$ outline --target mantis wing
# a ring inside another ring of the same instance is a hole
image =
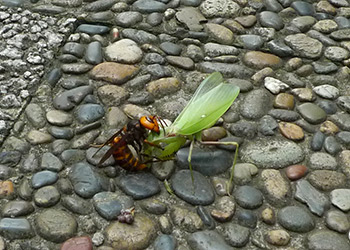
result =
[[[217,120],[226,112],[238,95],[240,90],[236,85],[224,82],[222,76],[219,72],[215,72],[203,81],[196,91],[194,95],[184,109],[169,128],[169,134],[191,135],[199,132],[214,125]]]

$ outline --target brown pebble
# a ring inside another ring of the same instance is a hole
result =
[[[0,198],[8,198],[13,196],[14,192],[14,186],[12,182],[13,181],[6,180],[8,181],[0,181]]]
[[[218,210],[217,209],[213,209],[211,212],[211,216],[216,220],[220,222],[227,222],[231,220],[233,216],[234,213],[227,212]]]
[[[275,108],[279,108],[291,110],[294,108],[294,96],[290,94],[286,93],[281,93],[277,95],[274,101],[274,104],[273,104]]]
[[[86,236],[82,237],[77,237],[71,238],[64,242],[62,246],[61,245],[61,250],[92,250],[93,248],[92,242],[90,238]]]
[[[279,124],[279,128],[282,135],[289,139],[296,141],[301,140],[304,138],[304,133],[302,129],[302,128],[295,124],[286,122],[280,122]]]
[[[290,240],[290,236],[288,232],[280,229],[281,230],[273,230],[269,231],[266,235],[266,241],[271,244],[274,245],[280,246],[284,246],[288,244]]]
[[[201,137],[202,141],[216,141],[225,137],[226,137],[227,133],[227,131],[222,127],[212,127],[207,129],[206,129],[202,131]]]
[[[264,222],[269,225],[271,225],[275,224],[276,220],[275,211],[268,207],[266,208],[261,212],[261,216],[263,221]]]
[[[295,181],[293,180],[297,180],[301,178],[306,174],[308,169],[307,168],[305,165],[291,165],[286,168],[286,174],[289,179]]]
[[[339,132],[339,127],[337,125],[330,121],[326,121],[322,123],[320,127],[320,131],[325,134],[328,135],[333,135]]]

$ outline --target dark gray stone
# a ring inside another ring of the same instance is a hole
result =
[[[239,210],[236,214],[237,218],[237,222],[242,226],[247,227],[254,229],[256,226],[258,221],[258,217],[257,216],[253,211],[247,210]]]
[[[130,174],[123,176],[119,179],[119,183],[118,183],[120,187],[126,194],[131,196],[135,199],[144,199],[152,196],[160,192],[160,187],[158,181],[152,174],[148,173],[143,173],[139,172],[141,173]]]
[[[241,115],[248,119],[257,119],[267,114],[267,113],[272,107],[273,102],[272,99],[272,95],[267,91],[263,89],[258,89],[252,91],[248,93],[243,102],[241,106],[241,110],[240,111]]]
[[[336,155],[338,153],[342,150],[340,143],[338,142],[334,136],[329,136],[325,139],[324,146],[325,150],[330,154],[332,155]]]
[[[320,151],[322,149],[323,145],[324,142],[326,137],[322,132],[318,131],[312,136],[312,138],[310,144],[311,149],[314,151]]]
[[[167,5],[159,1],[151,0],[137,0],[137,1],[133,3],[133,7],[138,11],[142,13],[146,13],[159,12],[163,13],[166,10],[167,6]]]
[[[191,161],[192,169],[197,171],[204,175],[213,176],[218,174],[223,173],[232,166],[232,162],[231,153],[224,150],[207,151],[200,149],[194,149],[192,153]],[[189,167],[188,159],[189,149],[188,147],[179,150],[176,154],[176,162],[179,167],[182,168],[188,169]]]
[[[310,231],[315,228],[315,224],[312,218],[305,210],[300,207],[296,206],[286,206],[279,211],[278,216],[278,221],[282,226],[288,230],[295,232],[301,233],[305,233]]]
[[[60,94],[54,98],[53,102],[53,106],[57,109],[62,110],[71,110],[74,106],[79,104],[88,94],[92,94],[93,90],[93,88],[89,86],[82,86],[69,90],[65,91]]]
[[[208,205],[214,202],[215,194],[211,184],[203,175],[196,171],[192,171],[193,177],[193,181],[192,179],[191,170],[180,170],[172,176],[171,183],[175,194],[180,198],[193,205]]]
[[[85,52],[85,49],[83,45],[79,43],[73,42],[68,42],[63,46],[62,53],[71,54],[79,58],[82,58]]]
[[[226,223],[223,228],[223,232],[222,233],[225,238],[231,246],[236,247],[244,247],[249,241],[250,236],[250,232],[249,229],[240,225],[231,223]]]
[[[273,109],[269,111],[268,114],[277,120],[285,121],[288,122],[292,122],[298,120],[300,117],[298,113],[294,111],[290,110],[280,109]]]
[[[263,27],[267,27],[276,29],[277,30],[281,30],[284,26],[282,19],[279,15],[273,12],[269,11],[264,11],[258,14],[260,15],[258,16],[260,23]]]
[[[91,123],[96,121],[103,117],[105,113],[104,109],[101,105],[97,104],[84,104],[80,106],[79,106],[76,112],[76,116],[79,123],[86,124]]]
[[[70,211],[77,214],[82,215],[87,215],[93,212],[93,207],[90,201],[88,200],[83,199],[78,196],[72,195],[74,196],[66,196],[61,199],[61,201],[62,205]]]
[[[196,232],[190,235],[188,239],[188,243],[193,250],[213,250],[211,249],[220,250],[232,250],[232,247],[229,246],[221,235],[215,231],[214,231],[204,230],[206,231],[202,231]]]
[[[100,63],[103,62],[103,58],[102,51],[101,43],[99,41],[90,42],[87,48],[85,56],[85,60],[87,63],[95,65]]]
[[[257,208],[261,206],[263,202],[263,196],[260,190],[256,189],[255,187],[247,186],[239,186],[235,191],[235,200],[241,207],[249,209],[253,209]]]
[[[34,236],[34,232],[28,220],[24,218],[4,218],[0,220],[0,230],[2,235],[9,239],[26,239],[31,238]]]
[[[90,35],[95,35],[97,34],[102,35],[108,32],[109,32],[110,28],[106,26],[100,25],[86,24],[82,24],[77,27],[76,32],[80,32],[89,34]]]
[[[302,16],[311,16],[315,15],[315,12],[314,7],[310,3],[302,1],[296,1],[291,4],[291,7],[295,9],[298,14]]]

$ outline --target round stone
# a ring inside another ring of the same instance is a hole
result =
[[[280,246],[284,246],[288,244],[291,238],[288,232],[284,230],[271,230],[267,232],[266,237],[266,241],[271,244],[273,245]]]
[[[243,102],[240,112],[245,118],[252,119],[257,119],[267,114],[267,113],[272,107],[271,95],[268,91],[261,89],[257,90],[254,90],[248,93]]]
[[[144,199],[152,196],[160,192],[160,187],[158,181],[152,174],[148,173],[144,173],[140,172],[141,173],[130,174],[123,176],[119,179],[119,185],[122,190],[128,195],[132,196],[135,199]]]
[[[240,225],[231,223],[226,223],[224,226],[222,234],[227,239],[229,244],[234,247],[244,247],[249,241],[250,233],[249,229]]]
[[[150,244],[152,240],[156,235],[156,223],[150,218],[142,214],[136,213],[134,221],[132,226],[123,223],[117,222],[113,222],[105,228],[106,241],[110,245],[115,249],[143,249],[147,248]]]
[[[312,103],[306,103],[299,105],[297,108],[298,111],[305,120],[312,124],[318,124],[326,120],[326,115],[325,111],[316,105]]]
[[[347,217],[343,212],[336,210],[330,210],[332,211],[328,211],[326,215],[326,223],[329,228],[340,233],[346,233],[350,228],[350,223]]]
[[[32,187],[36,189],[40,188],[41,187],[55,183],[58,179],[58,174],[54,172],[47,170],[36,173],[36,174],[33,175],[32,180]]]
[[[261,191],[253,187],[249,186],[241,186],[235,190],[235,199],[238,204],[239,205],[244,208],[250,209],[254,209],[259,207],[262,205],[263,201],[263,197]]]
[[[50,207],[56,204],[57,204],[60,199],[60,194],[56,188],[57,187],[51,186],[46,186],[37,190],[34,195],[34,201],[37,206],[44,207]]]
[[[276,108],[287,109],[292,110],[294,107],[294,99],[293,95],[285,93],[279,93],[275,98],[273,106]]]
[[[196,232],[190,235],[188,239],[188,244],[190,245],[191,249],[207,249],[205,250],[213,249],[228,250],[233,248],[226,243],[224,238],[217,232],[213,230],[205,230],[203,231]]]
[[[335,87],[331,85],[325,84],[326,85],[321,85],[313,88],[313,91],[319,96],[326,99],[335,99],[339,96],[339,92],[338,88]]]
[[[326,48],[324,53],[325,57],[329,59],[329,60],[336,61],[341,61],[346,60],[349,56],[349,51],[341,47],[335,46],[331,46]]]
[[[297,180],[301,178],[306,174],[308,170],[306,166],[304,165],[291,165],[286,168],[286,173],[287,177],[291,180]]]
[[[284,26],[282,19],[278,14],[271,11],[261,11],[263,12],[259,13],[259,20],[262,26],[265,27],[273,28],[277,30],[281,30]]]
[[[252,211],[248,210],[240,210],[236,213],[237,219],[237,221],[241,226],[250,228],[254,229],[256,227],[258,219],[256,214]]]
[[[350,249],[350,245],[347,239],[338,233],[327,230],[317,230],[317,231],[310,233],[307,239],[308,241],[308,248],[311,249],[330,249],[345,250]]]
[[[317,189],[325,191],[330,191],[334,189],[339,188],[344,186],[346,182],[346,176],[342,173],[336,172],[338,171],[326,170],[314,170],[308,177],[308,179],[312,185],[316,187]]]
[[[122,39],[106,47],[105,52],[106,55],[109,60],[121,63],[134,64],[138,62],[142,59],[142,51],[134,41],[129,39]],[[143,17],[140,14],[141,18]],[[124,14],[126,13],[121,13]]]
[[[299,207],[295,206],[288,206],[281,209],[278,214],[278,222],[286,229],[294,232],[303,233],[311,231],[315,226],[315,224],[311,216],[303,209]]]
[[[78,225],[74,217],[68,213],[62,210],[54,209],[46,209],[37,215],[36,220],[36,231],[40,236],[49,241],[55,242],[57,243],[62,242],[72,237],[76,233]]]
[[[349,211],[350,209],[350,189],[335,189],[330,193],[330,197],[332,204],[340,209],[345,212]]]
[[[87,236],[80,236],[82,237],[77,237],[71,238],[64,242],[61,247],[61,250],[68,250],[77,249],[75,250],[81,249],[92,250],[93,248],[93,246],[91,238]]]
[[[193,205],[209,205],[214,201],[215,197],[214,191],[210,183],[203,175],[196,171],[192,171],[192,174],[190,170],[180,170],[172,176],[171,182],[174,193],[182,199],[189,203]],[[193,173],[193,181],[192,179],[192,175]]]
[[[286,122],[280,122],[279,124],[279,128],[282,135],[289,139],[296,141],[302,140],[304,137],[304,133],[302,129],[302,128],[295,124]]]
[[[77,119],[79,123],[86,124],[91,123],[98,120],[104,116],[104,110],[102,106],[97,104],[86,104],[79,106],[76,112]]]
[[[16,217],[28,215],[34,211],[34,207],[33,206],[30,202],[20,200],[18,201],[11,201],[5,204],[2,209],[2,213],[3,217]]]

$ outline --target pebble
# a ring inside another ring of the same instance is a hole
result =
[[[133,3],[133,7],[138,11],[142,13],[163,12],[166,10],[166,6],[164,3],[153,0],[137,0],[137,1]]]
[[[80,249],[92,250],[93,248],[93,246],[91,238],[86,236],[82,236],[78,237],[74,237],[67,240],[62,244],[61,249],[62,250]]]
[[[88,48],[87,46],[85,57],[85,61],[90,64],[96,65],[103,62],[103,58],[102,51],[101,43],[99,41],[95,41],[90,43],[89,42]]]
[[[73,121],[73,117],[69,114],[65,112],[58,110],[51,110],[46,113],[46,118],[49,123],[53,125],[61,126],[65,126],[70,125]]]
[[[211,211],[211,216],[216,220],[220,222],[227,222],[231,220],[235,212],[235,210],[236,206],[232,198],[227,196],[222,196],[224,197],[220,197],[217,201],[216,207]]]
[[[203,230],[205,231],[201,231],[191,234],[188,239],[188,243],[192,249],[199,249],[208,250],[213,249],[228,250],[233,248],[227,244],[224,239],[220,234],[215,231],[209,230]]]
[[[279,93],[275,98],[273,105],[276,108],[286,109],[291,110],[294,108],[294,104],[295,104],[293,95],[286,93]]]
[[[156,199],[151,199],[153,200],[145,200],[140,204],[143,210],[147,211],[149,213],[158,215],[166,213],[167,209],[167,208],[166,204],[161,201]]]
[[[83,104],[78,107],[75,114],[79,123],[86,124],[94,122],[98,120],[103,117],[105,113],[103,108],[101,105],[97,104]]]
[[[122,209],[128,209],[132,207],[133,205],[133,200],[130,198],[125,196],[121,196],[118,194],[110,192],[102,192],[95,194],[93,197],[93,203],[96,210],[100,216],[107,220],[115,220],[121,212]]]
[[[244,208],[249,209],[253,209],[257,208],[261,206],[263,202],[263,197],[261,191],[253,187],[249,186],[239,186],[235,191],[235,199],[238,204],[239,205]]]
[[[350,189],[334,189],[334,190],[330,192],[330,199],[333,205],[337,207],[341,210],[345,212],[349,211],[350,209]]]
[[[49,207],[53,206],[59,202],[60,198],[60,194],[55,186],[45,186],[40,188],[35,192],[34,197],[34,201],[37,206],[42,207]]]
[[[47,170],[45,170],[34,174],[32,178],[32,187],[36,189],[40,188],[44,186],[53,184],[57,181],[59,177],[57,173]]]
[[[118,184],[121,189],[128,195],[132,196],[135,199],[144,199],[152,196],[160,192],[160,187],[157,179],[152,175],[148,173],[137,173],[135,174],[129,174],[120,178]]]
[[[129,94],[124,88],[114,85],[108,84],[98,88],[97,93],[103,104],[108,107],[111,106],[118,106],[128,99],[129,95]],[[88,105],[94,105],[95,108],[97,112],[96,112],[95,116],[98,117],[95,121],[102,117],[104,115],[104,111],[103,107],[97,104],[85,104]]]
[[[173,236],[164,234],[160,234],[156,239],[154,243],[154,249],[157,250],[175,250],[176,246],[176,240]]]
[[[306,166],[304,165],[291,165],[286,168],[286,175],[289,179],[293,181],[302,178],[306,174],[308,170]]]
[[[79,197],[79,196],[74,195],[72,196],[65,196],[61,198],[61,204],[70,211],[77,214],[82,215],[87,215],[93,212],[93,208],[92,203],[88,201]],[[64,183],[62,181],[58,189],[62,192],[67,194],[68,188],[64,187],[63,188]]]
[[[308,177],[308,179],[312,185],[316,187],[318,189],[325,191],[330,191],[334,189],[344,187],[344,186],[346,182],[346,176],[343,174],[336,171],[328,170],[314,170]]]
[[[260,90],[253,90],[247,94],[243,101],[243,105],[241,105],[241,109],[240,111],[241,115],[248,119],[257,119],[262,117],[267,114],[267,113],[272,107],[271,94],[268,92],[264,90],[258,89]]]
[[[222,235],[229,241],[227,241],[231,246],[236,247],[243,247],[248,243],[250,236],[250,232],[248,228],[242,226],[237,224],[229,223],[230,224],[225,224],[222,230]]]
[[[2,207],[2,212],[3,217],[11,217],[11,218],[15,217],[24,216],[34,212],[34,208],[32,204],[30,202],[24,201],[18,200],[20,201],[10,201]]]
[[[81,24],[77,27],[76,32],[86,33],[90,35],[100,34],[101,35],[106,33],[109,32],[110,28],[106,26],[102,25],[86,24]]]
[[[218,149],[214,151],[210,151],[202,149],[194,149],[192,152],[191,161],[192,169],[204,175],[209,176],[213,176],[224,172],[232,166],[232,160],[231,153],[225,150],[220,150]],[[176,162],[178,166],[182,169],[189,169],[188,157],[189,151],[189,147],[186,147],[179,150],[176,154]]]
[[[119,63],[135,64],[142,60],[142,56],[143,54],[141,49],[133,40],[129,39],[122,39],[110,45],[105,48],[105,52],[106,56],[109,61],[113,61]]]
[[[336,136],[337,140],[344,144],[348,146],[350,145],[350,132],[346,131],[342,131],[336,134]]]
[[[300,33],[299,34],[295,34],[286,36],[284,39],[287,45],[291,47],[295,52],[297,54],[301,57],[304,57],[310,59],[316,59],[320,57],[322,53],[323,46],[322,43],[315,39],[309,37],[304,34]]]
[[[303,233],[308,232],[314,229],[315,225],[315,223],[312,217],[305,210],[300,207],[296,206],[286,206],[280,210],[277,217],[280,224],[282,226],[288,230],[295,232]]]
[[[35,219],[35,223],[36,231],[40,236],[49,241],[59,243],[64,241],[74,236],[77,230],[78,226],[77,222],[74,217],[70,214],[62,210],[51,208],[45,210],[37,215]]]
[[[295,198],[300,201],[306,203],[310,210],[312,212],[318,215],[318,216],[322,216],[326,210],[330,209],[330,203],[326,195],[323,194],[316,189],[306,180],[299,180],[296,184],[296,189]]]
[[[237,42],[242,45],[245,49],[254,50],[258,50],[263,45],[264,41],[263,37],[258,35],[241,35],[236,38],[236,40]]]
[[[216,224],[213,218],[207,210],[206,208],[200,205],[197,208],[197,213],[200,217],[205,226],[209,227],[207,228],[210,229],[214,229],[216,226]]]
[[[275,13],[271,11],[263,11],[259,14],[258,18],[260,22],[263,27],[268,27],[276,29],[277,31],[282,29],[284,27],[283,22],[281,17]]]
[[[107,188],[107,184],[105,180],[100,176],[96,173],[94,171],[90,165],[86,163],[81,162],[73,165],[69,174],[69,178],[72,183],[75,192],[80,196],[84,198],[90,198],[97,193]]]
[[[337,125],[330,121],[325,121],[325,122],[321,124],[320,129],[321,132],[327,135],[334,135],[338,133],[339,131],[339,129]]]
[[[258,51],[250,51],[246,53],[245,53],[243,58],[243,62],[247,65],[257,69],[262,69],[268,67],[275,68],[279,68],[281,65],[282,61],[278,56],[268,53],[266,53]]]
[[[173,206],[171,209],[170,214],[173,224],[179,227],[187,232],[194,232],[199,230],[203,228],[203,223],[201,219],[198,214],[187,208],[182,207],[178,206]]]
[[[350,223],[347,217],[343,212],[336,210],[331,210],[327,212],[326,217],[326,224],[328,227],[329,228],[337,232],[342,233],[346,233],[350,228]]]
[[[271,230],[267,232],[266,237],[266,241],[271,244],[273,245],[280,246],[284,246],[288,244],[291,238],[291,237],[287,231],[280,229],[276,230]]]
[[[33,125],[34,127],[38,129],[44,127],[46,123],[45,114],[43,110],[40,105],[34,103],[30,103],[25,110],[26,115],[28,119]]]
[[[143,44],[153,44],[158,43],[158,37],[148,32],[141,30],[139,30],[127,28],[128,29],[123,29],[121,33],[123,37],[128,38],[134,41],[138,44],[142,45]]]
[[[131,65],[124,64],[115,62],[103,62],[93,67],[89,74],[92,79],[99,80],[103,80],[108,82],[114,84],[120,85],[131,79],[138,71],[138,67]]]
[[[245,143],[241,149],[241,159],[244,161],[251,162],[259,167],[268,168],[282,168],[294,164],[301,162],[304,158],[304,154],[302,149],[296,143],[288,141],[276,139],[267,141],[257,140],[253,143]]]
[[[33,130],[29,131],[26,138],[30,144],[35,145],[40,144],[44,144],[49,143],[53,141],[53,137],[49,134],[45,132],[42,132],[38,130]]]
[[[74,137],[74,133],[73,129],[65,127],[59,127],[53,126],[48,128],[48,132],[54,137],[58,139],[66,139],[68,140],[73,138]]]
[[[271,225],[275,224],[276,220],[276,216],[274,210],[272,208],[268,207],[264,209],[261,213],[261,217],[264,223],[269,224],[267,225]]]
[[[335,114],[337,112],[337,108],[336,104],[330,101],[325,100],[318,102],[318,104],[317,105],[323,109],[327,114]]]
[[[168,94],[175,93],[180,87],[180,82],[177,78],[171,77],[167,78],[164,78],[157,80],[149,82],[146,87],[147,91],[156,97],[162,97]]]
[[[55,97],[53,101],[53,105],[56,109],[61,110],[67,111],[72,109],[82,101],[87,95],[92,94],[93,90],[92,87],[88,86],[82,86],[80,87],[74,88],[70,90],[65,91]],[[68,120],[69,115],[66,115],[61,118],[55,118],[58,114],[59,115],[63,113],[54,113],[49,115],[54,116],[54,120],[55,119],[59,119],[59,121],[64,120]]]
[[[312,103],[306,103],[299,105],[297,108],[298,111],[304,119],[308,122],[312,124],[318,124],[326,120],[326,115],[325,111],[316,105]]]
[[[194,68],[194,63],[192,59],[188,57],[172,56],[167,56],[166,59],[168,62],[170,64],[174,66],[188,70],[190,70]]]
[[[330,116],[329,119],[331,121],[335,123],[339,128],[343,130],[350,131],[350,115],[345,113],[337,113],[335,114]]]
[[[322,86],[318,86],[314,88],[313,87],[313,91],[319,96],[326,99],[335,99],[339,96],[339,92],[338,88],[335,87],[331,85],[320,85]]]
[[[2,232],[2,235],[10,239],[26,239],[31,238],[34,236],[33,232],[34,232],[32,227],[30,223],[27,219],[23,218],[2,218],[0,221],[0,228]]]
[[[287,202],[288,198],[290,195],[291,188],[289,183],[281,174],[278,170],[270,169],[266,169],[261,172],[261,179],[263,182],[263,187],[264,191],[266,194],[266,198],[277,204],[284,204]]]
[[[196,205],[207,205],[213,203],[215,196],[214,191],[210,183],[203,175],[196,171],[192,171],[194,181],[192,182],[191,174],[191,170],[180,170],[172,176],[171,183],[172,183],[172,187],[176,195],[180,198],[191,204]]]
[[[337,100],[337,102],[336,102],[338,106],[339,107],[343,110],[349,113],[350,113],[350,96],[340,96]]]
[[[295,124],[291,123],[284,122],[280,122],[279,124],[279,128],[282,135],[286,137],[288,139],[290,139],[294,141],[299,141],[303,139],[304,137],[304,133],[302,129],[302,128]]]
[[[238,224],[239,224],[244,227],[247,227],[252,229],[256,228],[258,219],[256,214],[252,211],[248,210],[240,210],[236,212],[237,220]]]
[[[308,243],[308,248],[311,249],[321,249],[323,248],[345,250],[350,248],[350,245],[347,239],[336,233],[328,230],[318,230],[309,234],[308,239],[307,237]]]
[[[266,136],[270,136],[274,135],[278,127],[278,123],[277,122],[273,117],[269,115],[265,115],[260,119],[258,129],[259,132]]]
[[[325,140],[324,147],[327,152],[332,155],[336,155],[338,153],[342,150],[340,143],[338,142],[334,136],[328,136]]]
[[[234,174],[234,182],[243,185],[249,183],[252,179],[258,172],[258,168],[253,164],[249,163],[238,163],[235,165]]]
[[[291,110],[279,109],[273,109],[269,111],[268,114],[269,115],[277,120],[289,122],[296,121],[300,118],[300,115],[296,112]]]
[[[339,62],[348,59],[349,55],[350,55],[349,51],[343,48],[336,46],[330,46],[325,49],[324,56],[328,59],[332,61]]]

